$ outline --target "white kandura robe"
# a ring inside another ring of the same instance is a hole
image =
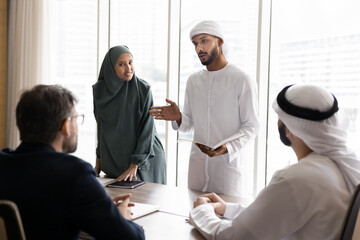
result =
[[[243,161],[253,161],[253,159],[245,159],[241,156],[247,143],[255,138],[259,128],[259,123],[257,117],[257,88],[255,82],[251,81],[239,68],[232,64],[228,64],[223,69],[216,71],[212,71],[202,70],[191,75],[187,81],[185,97],[182,115],[182,122],[179,127],[175,121],[172,122],[172,127],[176,130],[184,132],[194,131],[194,141],[200,142],[210,146],[212,146],[233,135],[241,132],[243,136],[226,144],[229,153],[211,158],[201,152],[197,146],[193,145],[191,149],[189,164],[188,181],[188,188],[208,192],[213,192],[241,196],[243,183],[242,178],[242,170]]]
[[[304,240],[335,239],[341,229],[352,195],[347,188],[345,180],[336,163],[327,157],[315,153],[311,153],[297,163],[275,173],[269,185],[263,190],[249,207],[244,208],[239,204],[227,204],[224,217],[228,219],[222,220],[214,214],[214,209],[208,204],[201,205],[190,212],[190,222],[208,239],[233,239],[262,240],[266,239],[277,240],[283,239]]]

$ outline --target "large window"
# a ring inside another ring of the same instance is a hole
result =
[[[109,38],[110,47],[117,45],[127,45],[130,49],[133,55],[135,70],[136,75],[151,84],[154,101],[154,105],[164,105],[166,96],[167,72],[167,66],[168,12],[168,0],[136,0],[132,1],[118,0],[112,0],[110,3],[110,40]],[[155,121],[158,133],[162,143],[165,143],[165,121]]]
[[[85,114],[85,119],[84,123],[79,129],[78,149],[74,154],[95,165],[96,131],[96,125],[93,113],[92,86],[97,80],[97,52],[98,46],[97,44],[98,0],[76,0],[78,1],[67,0],[49,1],[51,9],[50,19],[52,28],[50,36],[51,56],[50,64],[51,68],[51,76],[50,83],[59,84],[71,90],[77,97],[79,101],[76,107],[78,112]]]
[[[75,154],[94,164],[96,141],[96,127],[92,110],[92,86],[97,80],[98,70],[107,49],[116,45],[127,45],[133,53],[136,74],[151,84],[155,105],[164,105],[169,90],[167,84],[171,81],[179,82],[179,104],[182,108],[185,86],[189,74],[203,68],[199,61],[189,38],[189,32],[192,26],[203,19],[210,19],[217,20],[224,28],[226,36],[226,41],[229,46],[229,60],[239,66],[255,81],[258,7],[257,1],[244,0],[240,1],[227,0],[224,4],[219,5],[216,1],[209,1],[205,4],[201,1],[179,1],[157,0],[147,0],[125,1],[120,0],[102,1],[82,1],[58,0],[52,2],[52,20],[57,27],[53,29],[52,50],[53,82],[61,84],[72,90],[80,99],[78,111],[86,114],[85,126],[80,129],[79,148]],[[174,181],[180,186],[187,186],[187,176],[190,144],[179,143],[178,149],[166,148],[168,165],[176,164],[175,170],[168,173],[169,178],[178,178]],[[179,74],[172,74],[178,79],[168,79],[169,55],[168,51],[170,39],[175,38],[169,35],[169,22],[175,22],[171,29],[180,32],[181,39],[172,42],[172,47],[180,43],[180,52],[178,60],[170,59],[175,62],[174,68],[180,68]],[[166,139],[166,131],[172,131],[171,126],[163,121],[156,121],[156,128],[165,147],[167,141],[176,141],[176,139]],[[249,180],[245,185],[252,189],[251,185],[253,174],[253,155],[250,155],[245,168]],[[179,20],[170,20],[180,12]],[[192,135],[181,135],[180,138],[192,138]]]
[[[117,45],[127,45],[133,53],[135,69],[137,76],[147,81],[152,87],[155,105],[164,105],[166,96],[178,103],[181,109],[184,101],[184,93],[187,79],[190,74],[204,68],[200,63],[189,37],[190,30],[199,21],[209,19],[218,21],[225,31],[225,40],[229,46],[228,60],[242,69],[252,80],[257,81],[259,92],[259,112],[261,116],[261,130],[264,134],[259,135],[253,153],[249,154],[243,167],[247,180],[244,184],[248,194],[256,194],[271,177],[275,171],[295,162],[297,158],[290,148],[283,146],[278,139],[277,116],[270,107],[278,91],[288,84],[299,83],[309,83],[318,84],[327,88],[337,96],[340,106],[348,119],[349,131],[349,144],[360,153],[356,145],[360,135],[359,123],[360,97],[360,29],[357,25],[360,20],[360,0],[321,0],[317,1],[305,0],[272,0],[272,7],[263,8],[264,4],[270,7],[270,1],[242,0],[224,0],[220,2],[213,0],[135,0],[131,1],[117,0],[55,0],[50,2],[51,6],[51,64],[52,82],[66,86],[76,94],[80,100],[77,107],[79,112],[86,114],[85,123],[80,129],[78,150],[75,154],[93,164],[95,163],[96,125],[93,114],[92,86],[97,80],[98,70],[108,48]],[[186,187],[190,144],[176,139],[192,139],[192,134],[177,134],[168,123],[156,120],[156,127],[166,151],[168,164],[168,183]],[[271,9],[271,32],[262,31],[270,26],[270,18],[260,18],[265,14],[269,15]],[[270,39],[270,49],[262,48],[264,39]],[[260,174],[265,177],[261,178],[253,175]],[[270,66],[263,59],[269,59]],[[259,159],[264,166],[258,165]]]
[[[360,62],[360,28],[356,25],[360,20],[360,2],[355,0],[342,1],[338,0],[315,1],[309,0],[274,0],[272,4],[272,19],[270,67],[270,88],[269,95],[270,103],[268,128],[269,132],[268,139],[277,139],[268,143],[267,170],[267,177],[268,181],[276,170],[298,161],[291,148],[285,146],[279,141],[277,126],[277,114],[272,110],[271,105],[277,94],[282,88],[289,84],[304,83],[316,84],[325,87],[337,97],[341,111],[348,119],[348,130],[349,144],[360,153],[357,143],[360,138]]]

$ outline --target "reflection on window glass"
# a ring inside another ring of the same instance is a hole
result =
[[[229,50],[227,60],[241,68],[254,82],[256,75],[256,66],[258,18],[258,1],[246,0],[224,0],[220,5],[218,1],[210,0],[205,2],[198,0],[191,1],[182,1],[181,18],[181,26],[180,73],[179,104],[181,110],[184,100],[186,82],[190,74],[205,68],[200,62],[190,39],[189,34],[193,26],[199,22],[205,20],[215,20],[222,26],[225,36],[224,40],[228,45]],[[190,153],[191,144],[187,142],[179,142],[178,169],[178,185],[183,186],[187,186],[187,181],[188,161]],[[243,174],[246,175],[246,181],[243,186],[247,189],[249,196],[252,196],[253,189],[254,155],[249,153],[243,166]],[[192,134],[187,134],[179,133],[179,139],[192,139]]]
[[[168,0],[137,0],[131,1],[115,0],[110,2],[110,47],[117,45],[127,45],[133,54],[134,65],[136,74],[139,78],[146,80],[151,86],[154,100],[154,105],[165,105],[166,91],[167,59],[167,41],[168,35],[167,31],[168,13]],[[165,144],[165,121],[155,121],[158,134],[163,145]]]
[[[288,84],[307,83],[315,84],[325,87],[337,97],[342,114],[345,114],[349,121],[348,138],[352,148],[360,153],[359,148],[355,145],[360,137],[359,123],[360,119],[359,113],[360,107],[360,50],[360,29],[357,24],[360,20],[360,2],[356,0],[348,0],[344,1],[336,0],[317,1],[305,0],[295,0],[291,1],[281,0],[274,0],[272,8],[272,19],[270,81],[270,89],[269,98],[271,104],[280,90]],[[267,180],[269,180],[275,171],[297,161],[296,157],[291,148],[285,146],[279,141],[268,141],[268,149]],[[269,139],[278,139],[277,123],[277,116],[272,109],[269,109]]]
[[[50,82],[53,84],[59,84],[71,90],[77,97],[79,101],[76,107],[78,113],[85,114],[85,120],[83,125],[79,127],[78,150],[73,154],[95,165],[95,157],[96,129],[95,120],[93,115],[92,86],[97,80],[97,0],[79,0],[75,1],[69,0],[50,1],[51,12],[50,15],[51,27],[50,43],[51,49],[51,78]]]

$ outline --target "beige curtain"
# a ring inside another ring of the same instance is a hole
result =
[[[28,89],[39,83],[47,83],[48,79],[49,68],[48,64],[49,60],[48,55],[49,51],[48,47],[49,29],[48,23],[49,21],[48,16],[49,10],[47,0],[11,0],[9,3],[9,23],[8,56],[8,90],[7,123],[7,146],[15,149],[20,142],[18,130],[16,125],[15,114],[16,105],[23,90]]]

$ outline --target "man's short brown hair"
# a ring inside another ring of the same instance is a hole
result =
[[[77,101],[76,97],[67,89],[58,85],[36,85],[31,89],[24,92],[22,94],[16,108],[16,122],[20,132],[20,139],[25,142],[40,143],[50,144],[54,141],[58,132],[61,128],[66,118],[70,117],[72,109]]]

